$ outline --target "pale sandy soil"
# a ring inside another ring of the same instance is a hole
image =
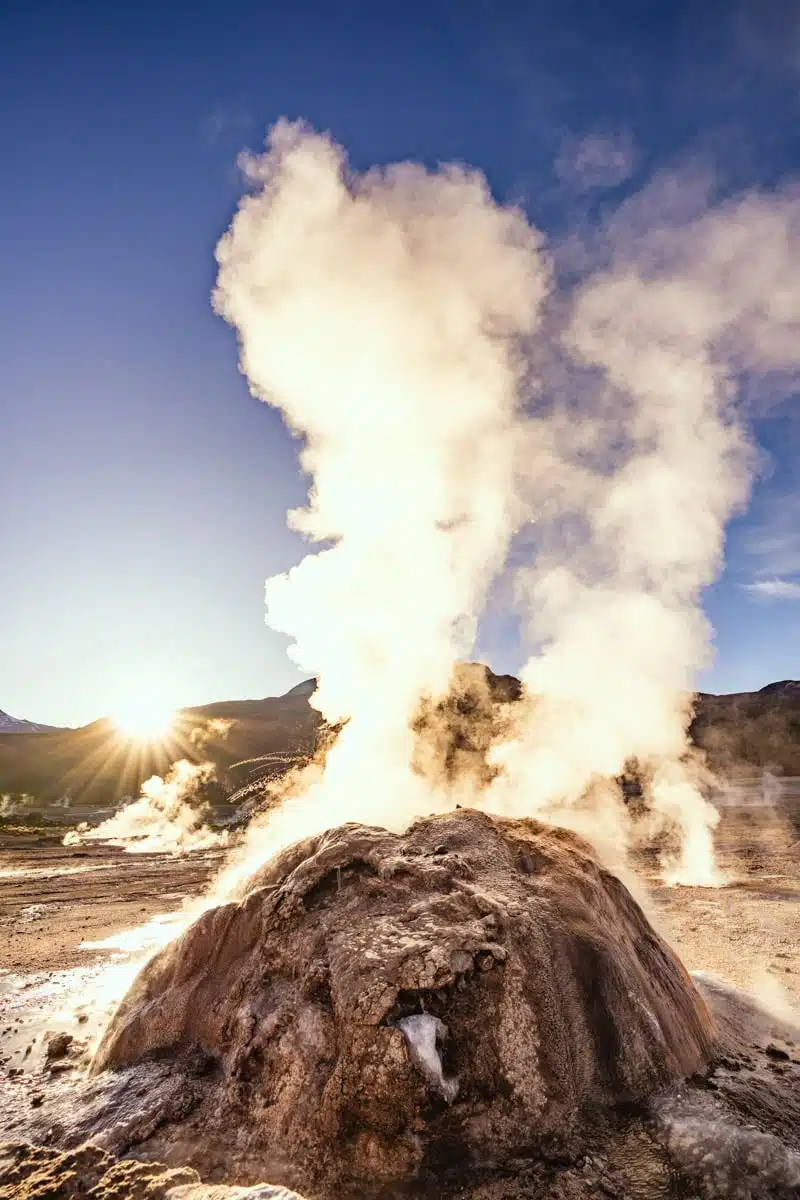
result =
[[[658,929],[679,952],[689,971],[708,971],[756,995],[769,1007],[800,1010],[800,842],[795,835],[797,813],[782,808],[723,808],[715,840],[717,863],[730,882],[719,889],[662,887],[650,879],[649,898]]]
[[[81,943],[101,941],[118,932],[143,924],[155,915],[177,910],[184,898],[202,892],[221,862],[221,853],[203,851],[180,857],[126,853],[120,848],[91,842],[77,848],[62,847],[59,834],[0,834],[0,969],[16,973],[61,970],[86,965],[100,953],[79,948]]]
[[[61,846],[61,835],[50,833],[0,834],[0,1082],[4,1070],[37,1071],[42,1065],[51,1032],[64,1030],[86,1046],[85,1058],[142,962],[169,934],[170,915],[178,918],[184,902],[203,893],[220,866],[221,853],[203,851],[180,857],[123,853],[122,849],[94,842],[73,849]]]

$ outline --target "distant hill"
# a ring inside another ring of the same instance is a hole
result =
[[[764,768],[790,775],[800,775],[800,681],[786,680],[770,684],[757,691],[724,695],[698,694],[695,704],[695,716],[690,728],[691,737],[697,745],[706,751],[711,766],[719,771],[733,773],[740,768]]]
[[[36,723],[23,719],[13,717],[4,711],[0,709],[0,734],[41,732],[53,729],[54,727],[42,724]]]
[[[211,761],[216,766],[217,781],[209,790],[209,799],[216,799],[241,786],[264,759],[277,759],[274,769],[284,769],[286,762],[311,753],[321,716],[307,703],[314,686],[300,685],[285,696],[254,700],[226,701],[177,711],[172,735],[163,744],[136,743],[122,737],[109,720],[102,719],[76,729],[11,730],[0,737],[0,793],[27,794],[51,804],[68,793],[74,803],[104,805],[138,793],[141,783],[155,773],[163,774],[171,763],[182,757],[192,762]]]
[[[2,716],[15,724],[0,735],[0,793],[25,793],[52,804],[68,792],[74,804],[105,805],[137,793],[142,782],[155,772],[161,774],[178,758],[215,763],[217,780],[209,786],[208,799],[221,801],[232,794],[243,797],[258,792],[264,781],[313,753],[321,723],[320,714],[308,704],[316,682],[312,679],[301,683],[281,697],[223,702],[179,710],[171,739],[164,745],[137,744],[122,738],[108,720],[101,720],[77,729],[52,729]],[[800,776],[800,681],[787,680],[771,684],[756,692],[725,695],[697,694],[690,733],[696,744],[705,750],[713,768],[723,772],[766,769]],[[472,745],[469,724],[470,705],[455,697],[455,717],[447,717],[452,744],[447,749],[448,756],[473,756],[482,747]],[[484,668],[493,699],[515,700],[521,687],[513,676],[498,676]],[[426,722],[441,719],[441,706],[420,718]]]

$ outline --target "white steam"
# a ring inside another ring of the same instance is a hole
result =
[[[523,339],[534,332],[549,279],[538,236],[518,210],[495,204],[482,175],[453,165],[431,172],[409,162],[359,176],[349,170],[342,149],[299,125],[281,122],[272,130],[266,154],[245,163],[252,188],[217,250],[220,267],[214,305],[239,332],[242,368],[254,393],[281,410],[291,428],[306,439],[300,461],[314,479],[308,507],[289,514],[291,525],[325,547],[267,585],[268,621],[291,637],[293,660],[321,681],[312,702],[328,720],[349,720],[328,757],[324,779],[311,786],[315,803],[303,805],[308,832],[349,819],[369,819],[398,827],[433,804],[427,788],[411,768],[413,739],[409,724],[422,695],[444,693],[455,663],[470,650],[489,584],[503,562],[520,513],[514,478],[522,443],[519,392]]]
[[[725,523],[746,502],[756,459],[739,397],[741,378],[796,371],[800,357],[800,203],[794,192],[749,195],[714,207],[697,188],[669,178],[622,207],[581,265],[582,279],[557,287],[537,234],[520,211],[495,203],[481,174],[450,165],[431,172],[409,162],[356,175],[331,139],[283,121],[273,128],[265,155],[245,161],[251,187],[220,246],[216,309],[238,330],[242,368],[255,395],[278,408],[304,443],[300,462],[313,481],[308,507],[290,514],[290,523],[322,547],[267,586],[268,621],[292,639],[291,656],[320,682],[313,702],[329,721],[347,721],[326,760],[298,782],[257,853],[349,819],[401,827],[416,815],[463,798],[463,780],[448,789],[415,771],[413,720],[422,699],[445,694],[457,660],[469,655],[490,584],[505,565],[513,537],[528,525],[518,591],[537,651],[522,671],[526,692],[516,727],[492,752],[499,774],[481,801],[491,810],[561,814],[592,796],[619,827],[622,806],[612,780],[635,758],[645,774],[653,810],[682,833],[682,855],[669,869],[672,880],[715,883],[711,833],[717,814],[701,795],[702,762],[689,754],[686,731],[696,671],[710,658],[710,631],[699,600],[722,566]]]
[[[218,717],[208,719],[192,728],[189,737],[191,743],[197,750],[203,750],[212,741],[218,742],[226,739],[235,722],[229,719]]]
[[[696,670],[710,658],[710,630],[700,608],[700,594],[721,569],[726,521],[747,499],[755,458],[742,413],[738,386],[743,372],[795,369],[800,361],[800,205],[795,195],[752,195],[693,215],[687,223],[666,224],[656,209],[664,194],[656,188],[619,212],[609,233],[606,266],[578,287],[562,340],[573,366],[572,422],[551,419],[547,430],[558,450],[558,466],[541,483],[540,494],[555,511],[556,524],[542,534],[541,554],[522,571],[529,618],[543,649],[526,663],[522,678],[532,697],[518,739],[496,752],[506,769],[495,787],[495,799],[519,810],[577,800],[597,778],[618,775],[632,757],[649,768],[651,801],[657,813],[681,826],[683,852],[668,874],[674,882],[716,883],[710,832],[718,816],[696,787],[702,766],[687,756],[686,730]]]
[[[0,795],[0,818],[7,819],[17,814],[21,807],[19,801],[9,793],[4,793]]]
[[[0,798],[0,818],[7,819],[21,814],[27,810],[31,811],[36,803],[36,796],[25,793],[1,793]]]
[[[127,804],[109,819],[94,827],[84,824],[66,834],[62,844],[69,846],[96,840],[123,847],[129,853],[162,853],[177,854],[227,845],[227,832],[216,833],[204,821],[202,808],[192,801],[201,785],[213,778],[214,768],[211,763],[195,764],[181,760],[172,765],[164,779],[156,774],[142,784],[140,797]]]

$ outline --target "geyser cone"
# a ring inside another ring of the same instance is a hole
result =
[[[569,1153],[584,1123],[599,1108],[642,1099],[662,1084],[695,1071],[708,1056],[714,1034],[709,1014],[677,957],[656,934],[624,886],[597,862],[590,847],[574,834],[527,819],[507,820],[465,810],[418,821],[404,836],[350,823],[285,850],[251,880],[243,900],[207,912],[145,968],[119,1009],[97,1053],[96,1068],[125,1066],[155,1054],[189,1062],[214,1060],[204,1098],[181,1140],[203,1148],[204,1166],[232,1172],[244,1162],[307,1188],[395,1183],[443,1165],[456,1151],[463,1161],[503,1163],[522,1153]]]

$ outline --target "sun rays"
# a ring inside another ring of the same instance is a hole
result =
[[[176,714],[174,707],[134,694],[117,704],[110,714],[110,719],[117,733],[126,738],[142,742],[155,742],[162,743],[168,740],[173,732]]]

